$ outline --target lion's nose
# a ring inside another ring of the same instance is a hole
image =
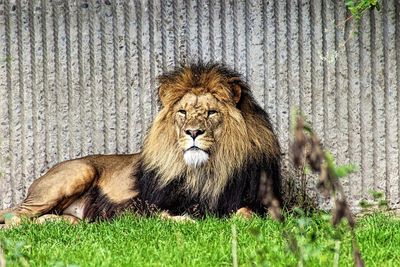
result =
[[[194,139],[205,132],[204,130],[197,129],[195,130],[186,130],[185,133],[190,136]]]

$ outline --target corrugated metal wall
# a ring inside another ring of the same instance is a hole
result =
[[[224,62],[244,74],[258,100],[271,115],[284,149],[288,149],[290,107],[300,106],[340,163],[352,162],[360,165],[360,171],[343,181],[355,204],[358,199],[367,195],[370,188],[385,192],[392,206],[399,204],[400,182],[399,176],[400,78],[400,3],[396,0],[382,1],[382,11],[366,12],[359,26],[347,18],[344,0],[230,1],[205,0],[141,1],[20,1],[0,0],[0,148],[1,154],[0,207],[7,207],[21,200],[32,180],[42,174],[56,162],[95,153],[122,153],[139,151],[146,130],[158,109],[156,97],[156,76],[182,62],[199,59]]]

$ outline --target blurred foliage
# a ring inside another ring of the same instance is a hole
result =
[[[378,0],[345,0],[346,8],[350,11],[352,16],[356,21],[360,21],[365,11],[374,9],[375,7],[379,12],[380,8],[380,4]]]

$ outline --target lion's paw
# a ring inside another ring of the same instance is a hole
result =
[[[79,219],[73,216],[67,215],[61,215],[49,214],[45,214],[45,215],[38,217],[35,221],[36,223],[41,224],[48,222],[52,222],[63,221],[74,225],[78,223],[79,221]]]
[[[243,207],[237,210],[235,215],[242,218],[247,219],[251,219],[253,216],[253,211],[250,209],[246,207]]]
[[[161,218],[164,219],[170,220],[175,222],[184,223],[196,223],[196,221],[190,217],[191,216],[184,214],[186,215],[177,215],[175,216],[171,215],[167,212],[162,212],[160,215]]]
[[[22,222],[22,221],[21,217],[13,213],[9,213],[4,216],[5,218],[5,223],[6,227],[11,227],[20,225]]]

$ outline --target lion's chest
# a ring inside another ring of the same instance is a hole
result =
[[[156,171],[151,171],[141,172],[138,178],[139,199],[156,207],[161,210],[168,210],[170,213],[179,215],[185,213],[200,216],[207,214],[211,214],[219,216],[224,216],[229,214],[244,206],[250,206],[258,209],[259,203],[258,199],[259,177],[259,169],[255,166],[249,167],[235,173],[230,177],[228,181],[221,183],[221,181],[209,179],[205,177],[194,176],[178,177],[166,185],[161,187],[159,186],[160,182],[160,178]]]

